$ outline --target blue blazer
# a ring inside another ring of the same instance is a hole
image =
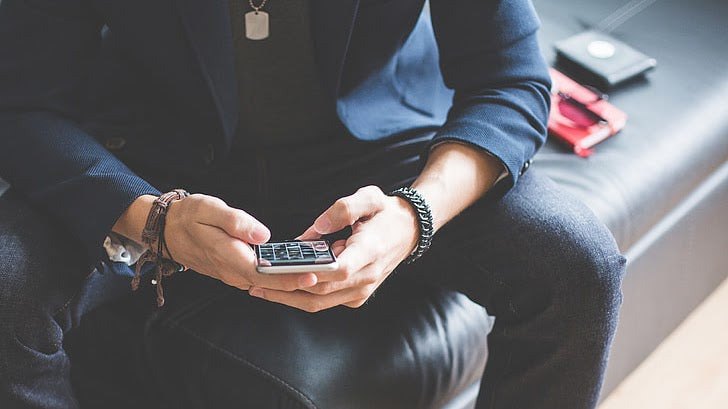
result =
[[[82,244],[90,266],[102,258],[101,243],[120,214],[140,195],[159,193],[144,177],[164,168],[196,171],[226,158],[238,120],[237,92],[227,0],[1,0],[0,5],[0,175],[32,202],[57,217]],[[431,0],[428,11],[423,0],[315,0],[311,1],[316,58],[333,107],[354,138],[379,140],[401,131],[421,127],[440,127],[434,141],[456,139],[483,149],[498,157],[511,173],[501,186],[511,187],[545,138],[549,101],[549,76],[536,42],[537,17],[529,0]],[[167,152],[166,158],[159,164],[160,152]]]

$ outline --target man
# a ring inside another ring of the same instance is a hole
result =
[[[529,1],[434,0],[424,13],[422,0],[327,0],[209,1],[3,0],[0,4],[0,173],[14,188],[1,205],[3,219],[15,221],[3,236],[2,295],[0,302],[3,323],[0,402],[15,407],[75,407],[62,338],[81,313],[111,297],[112,283],[90,286],[88,272],[109,269],[115,254],[107,238],[128,252],[139,243],[154,200],[160,193],[181,186],[198,193],[171,204],[154,246],[165,238],[164,257],[257,297],[312,312],[341,305],[359,308],[401,262],[402,274],[461,290],[498,318],[489,339],[491,351],[478,405],[483,408],[586,408],[595,406],[616,321],[624,262],[607,230],[582,206],[558,191],[551,182],[526,169],[545,137],[550,79],[536,43],[537,19]],[[332,245],[340,263],[337,271],[288,275],[259,275],[250,246],[275,238],[318,237],[350,227],[351,231]],[[424,217],[432,217],[434,238],[425,256],[405,266],[403,260],[426,249]],[[69,311],[79,290],[92,299]],[[415,189],[411,196],[386,194],[403,185]],[[116,273],[131,275],[131,267],[113,263]],[[442,265],[455,248],[466,254]],[[420,199],[430,208],[422,212],[412,204]]]

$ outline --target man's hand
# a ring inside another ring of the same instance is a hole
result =
[[[388,276],[415,248],[418,237],[418,223],[413,209],[404,199],[385,195],[378,187],[370,186],[359,189],[354,195],[339,199],[320,216],[316,220],[299,238],[303,240],[316,239],[322,235],[338,231],[348,226],[352,226],[352,235],[346,240],[341,240],[332,244],[332,248],[338,259],[339,267],[336,271],[317,273],[319,283],[303,290],[291,291],[283,291],[262,286],[252,286],[249,291],[251,295],[311,312],[315,312],[340,305],[356,308],[362,305]]]
[[[256,270],[256,256],[249,244],[263,244],[270,238],[270,232],[264,225],[244,211],[227,206],[223,201],[215,197],[195,193],[185,199],[171,203],[166,216],[165,237],[170,252],[174,260],[197,272],[217,279],[229,285],[247,291],[252,285],[286,291],[310,287],[317,283],[317,276],[312,273],[277,275],[258,274]],[[137,241],[141,239],[141,232],[154,196],[142,196],[130,206],[115,225],[113,230]]]
[[[392,271],[401,262],[414,250],[419,236],[419,228],[415,212],[409,203],[402,198],[385,196],[379,188],[373,186],[360,189],[353,195],[340,199],[322,214],[300,239],[314,239],[322,235],[335,232],[347,226],[352,226],[352,234],[346,241],[337,241],[331,245],[338,258],[339,269],[333,272],[317,273],[319,283],[304,290],[288,291],[254,285],[249,290],[251,295],[313,312],[339,305],[345,305],[354,308],[361,306]],[[431,208],[435,231],[477,200],[491,187],[504,168],[499,160],[483,151],[465,144],[446,142],[438,145],[433,149],[422,172],[412,185],[425,199]]]

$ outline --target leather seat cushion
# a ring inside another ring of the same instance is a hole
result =
[[[240,291],[204,279],[185,284],[180,278],[169,281],[166,311],[153,312],[151,288],[136,296],[144,306],[138,312],[130,311],[128,299],[87,316],[76,339],[84,349],[71,347],[76,364],[74,382],[84,403],[91,405],[112,400],[139,399],[149,402],[154,398],[139,397],[157,394],[133,383],[161,385],[159,396],[176,408],[192,407],[339,408],[438,408],[478,381],[483,372],[487,356],[487,336],[494,322],[483,309],[463,295],[396,278],[390,279],[365,306],[354,310],[342,307],[312,314],[241,295]],[[142,392],[123,397],[112,385],[121,383]],[[151,318],[143,329],[130,321],[140,313]],[[181,309],[175,306],[175,300],[188,300],[199,297]],[[103,370],[112,364],[118,369],[114,375]],[[126,367],[131,373],[118,372],[120,367]],[[106,337],[102,342],[94,342],[94,337]],[[199,289],[208,286],[216,287],[211,291]],[[122,349],[110,345],[127,345]],[[137,362],[132,370],[129,362]],[[107,348],[115,348],[111,355]]]

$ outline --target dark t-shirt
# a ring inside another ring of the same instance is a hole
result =
[[[240,118],[236,143],[245,146],[276,146],[307,141],[317,141],[330,138],[344,130],[336,114],[334,102],[326,96],[315,61],[309,0],[268,0],[262,10],[269,14],[269,37],[262,40],[252,40],[245,37],[245,13],[252,11],[247,0],[230,0],[229,4],[234,45],[240,107]]]

